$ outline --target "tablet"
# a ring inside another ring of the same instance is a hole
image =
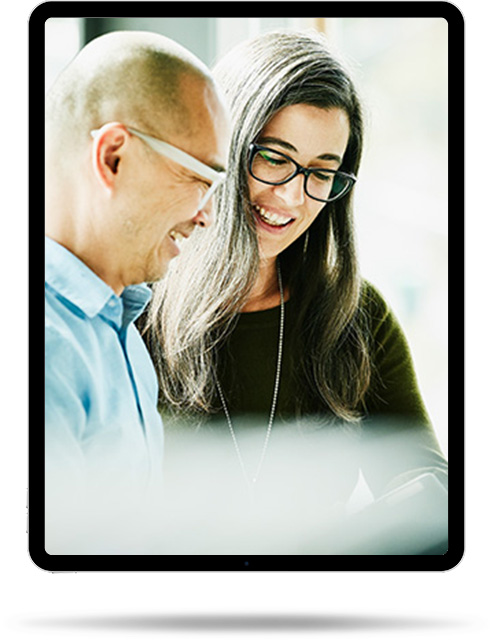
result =
[[[97,432],[74,444],[75,458],[59,445],[54,460],[38,415],[33,376],[39,366],[32,347],[41,341],[36,317],[41,291],[37,261],[30,260],[30,396],[28,508],[28,551],[36,567],[51,572],[113,571],[271,571],[446,570],[456,566],[463,554],[463,424],[461,393],[449,398],[447,361],[448,203],[462,215],[464,48],[463,18],[455,6],[444,2],[331,2],[326,18],[279,18],[276,3],[233,3],[233,17],[211,17],[226,14],[221,3],[123,3],[47,2],[35,8],[29,20],[29,59],[30,249],[38,255],[43,217],[40,213],[44,183],[41,177],[45,145],[41,99],[81,49],[100,35],[118,31],[148,31],[168,36],[211,67],[238,42],[277,30],[323,33],[346,60],[357,77],[366,103],[371,136],[363,157],[364,172],[355,178],[361,270],[386,292],[407,335],[430,420],[427,427],[408,413],[402,418],[386,414],[344,429],[339,422],[271,414],[269,425],[254,414],[230,417],[226,404],[210,424],[173,420],[160,406],[163,433],[153,438],[147,430],[132,441],[134,452],[149,449],[152,467],[161,467],[162,476],[155,485],[145,477],[133,484],[139,469],[132,456],[112,445],[110,428],[99,442]],[[282,7],[286,15],[318,15],[319,4],[303,2]],[[311,171],[292,159],[311,199]],[[84,460],[84,446],[88,447],[101,453],[96,469]],[[448,178],[448,155],[458,158],[458,180]],[[452,350],[463,344],[452,323]],[[451,440],[451,492],[448,488],[448,454]],[[84,390],[83,408],[97,402]],[[104,383],[105,402],[110,404],[111,386]],[[45,337],[45,364],[52,357]],[[282,163],[291,151],[280,148]],[[46,262],[53,246],[44,245]],[[322,185],[312,195],[324,198]],[[262,167],[251,167],[263,179]],[[385,153],[393,153],[394,161],[386,161]],[[202,17],[177,17],[187,12]],[[208,171],[219,178],[219,167]]]

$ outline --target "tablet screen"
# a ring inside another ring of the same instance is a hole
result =
[[[97,3],[47,3],[36,8],[30,18],[30,248],[38,248],[42,223],[45,231],[44,427],[31,410],[29,433],[29,552],[36,565],[52,572],[123,570],[323,571],[330,570],[446,570],[458,563],[463,553],[462,414],[448,393],[448,207],[462,212],[463,19],[457,9],[448,3],[404,3],[404,16],[393,13],[393,3],[363,3],[362,14],[350,15],[349,3],[330,3],[328,18],[179,18],[168,3],[154,3],[145,18],[138,3],[125,3],[126,16],[112,17]],[[31,310],[37,309],[39,270],[31,256],[30,288]],[[37,367],[31,348],[41,340],[33,310],[30,326],[31,376]],[[459,180],[448,180],[449,149],[458,159]],[[452,485],[448,494],[448,434],[453,446]],[[220,3],[208,2],[199,7],[220,16]],[[44,221],[39,212],[39,192],[45,195]],[[249,3],[235,3],[244,15],[253,11]],[[292,15],[310,13],[303,2]],[[45,123],[38,103],[45,96]]]

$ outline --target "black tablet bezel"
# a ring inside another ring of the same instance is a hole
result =
[[[450,410],[449,441],[451,445],[451,468],[452,490],[449,494],[449,545],[446,554],[409,556],[333,555],[250,556],[104,555],[49,555],[44,548],[44,455],[44,432],[36,412],[38,391],[36,347],[42,339],[38,334],[37,310],[41,307],[41,290],[38,263],[40,237],[43,224],[44,182],[43,178],[44,154],[44,77],[45,21],[52,17],[101,17],[116,14],[121,17],[177,17],[182,10],[187,16],[221,16],[228,11],[229,16],[276,15],[279,9],[290,14],[316,15],[321,5],[315,2],[287,3],[280,6],[272,2],[121,2],[47,2],[35,8],[29,19],[29,276],[30,319],[29,328],[29,467],[28,548],[32,561],[40,568],[50,572],[109,571],[288,571],[410,571],[447,570],[456,566],[464,554],[464,400],[460,385],[459,393],[450,395]],[[458,157],[457,170],[460,177],[464,154],[464,20],[459,10],[448,2],[328,2],[329,17],[440,17],[448,22],[449,44],[449,157]],[[463,335],[464,314],[461,302],[456,309],[453,301],[449,331],[452,361],[459,363],[460,380],[464,351]],[[462,223],[464,208],[464,193],[459,179],[448,184],[448,198],[451,208],[458,213],[458,266],[461,273],[464,227]]]

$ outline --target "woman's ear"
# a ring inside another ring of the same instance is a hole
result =
[[[94,133],[94,137],[92,155],[92,166],[98,180],[107,192],[112,192],[117,178],[122,149],[126,142],[129,135],[125,127],[119,123],[110,123],[105,125]]]

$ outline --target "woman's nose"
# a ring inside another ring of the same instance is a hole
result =
[[[299,174],[286,183],[275,186],[274,191],[286,204],[297,206],[303,204],[305,199],[304,184],[304,175]]]

